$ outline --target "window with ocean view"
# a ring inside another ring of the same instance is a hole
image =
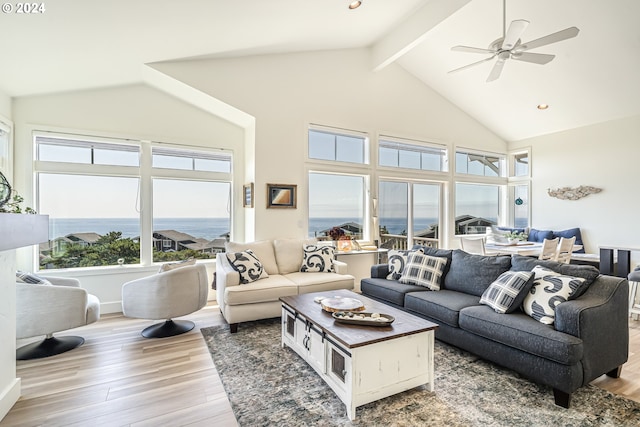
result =
[[[314,172],[309,172],[309,236],[324,239],[330,239],[329,232],[332,228],[337,227],[341,230],[343,234],[357,240],[363,239],[366,221],[365,216],[365,180],[364,176]]]
[[[487,227],[498,224],[500,211],[500,185],[494,185],[459,183],[455,184],[455,235],[478,234],[485,234]]]
[[[232,157],[229,153],[186,148],[171,148],[157,143],[88,138],[47,133],[35,135],[35,162],[38,212],[50,216],[50,240],[40,245],[39,269],[72,268],[138,264],[194,258],[213,259],[216,253],[224,250],[224,242],[229,238],[231,221],[230,198]],[[144,172],[140,167],[146,155],[153,168]],[[144,229],[152,231],[143,234]]]
[[[382,180],[379,184],[378,194],[379,198],[378,207],[380,246],[384,248],[401,250],[410,248],[415,244],[437,247],[439,235],[440,221],[440,184],[434,183],[405,182],[401,181],[388,181]]]

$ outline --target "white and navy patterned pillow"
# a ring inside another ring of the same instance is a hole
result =
[[[330,273],[335,272],[334,259],[334,249],[332,246],[320,245],[303,245],[303,253],[304,251],[303,261],[300,270],[302,272],[326,272]]]
[[[555,307],[559,304],[568,300],[570,296],[578,290],[585,280],[584,278],[572,277],[561,274],[540,266],[535,266],[532,270],[535,276],[533,287],[531,289],[524,299],[523,306],[525,313],[542,323],[550,325],[554,323],[555,319]]]
[[[50,281],[44,278],[27,272],[17,271],[16,274],[16,281],[20,283],[32,284],[47,285],[53,285]]]
[[[239,252],[227,252],[226,255],[229,262],[233,269],[239,273],[241,284],[247,284],[269,276],[268,275],[264,268],[252,250],[248,250]]]
[[[385,279],[392,280],[399,280],[401,276],[405,266],[407,262],[408,255],[410,251],[406,250],[389,250],[387,256],[388,254],[388,268],[389,272]]]
[[[509,313],[515,310],[522,302],[532,284],[534,273],[522,271],[508,271],[501,274],[485,291],[481,296],[480,303],[487,305],[492,308],[499,314]]]
[[[400,278],[400,283],[417,285],[426,287],[431,290],[435,291],[440,290],[440,284],[442,275],[447,262],[447,258],[429,256],[420,251],[412,251],[408,257],[407,263]]]

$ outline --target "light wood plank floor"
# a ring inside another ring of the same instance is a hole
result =
[[[105,315],[95,324],[73,330],[74,334],[85,337],[86,343],[79,348],[55,357],[31,361],[18,361],[17,376],[22,379],[22,397],[0,423],[0,427],[27,426],[238,426],[199,328],[225,323],[216,306],[211,304],[202,310],[186,317],[196,322],[196,328],[189,333],[166,339],[145,339],[140,336],[140,330],[154,322],[127,318],[117,314]],[[623,369],[621,378],[614,379],[604,376],[594,381],[597,386],[640,402],[640,321],[630,320],[630,357]]]

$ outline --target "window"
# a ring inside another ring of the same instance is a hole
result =
[[[309,172],[309,236],[330,239],[329,232],[332,228],[336,227],[343,233],[357,239],[363,239],[364,232],[367,222],[365,218],[365,196],[366,184],[364,176],[316,172]]]
[[[399,168],[414,169],[429,171],[447,171],[447,152],[446,147],[426,144],[422,144],[405,140],[398,140],[387,137],[381,137],[378,144],[379,162],[380,166]]]
[[[40,269],[68,268],[147,263],[154,261],[179,260],[190,257],[201,258],[213,258],[215,253],[222,250],[230,231],[231,157],[228,153],[165,147],[155,143],[87,138],[68,135],[36,134],[35,139],[37,198],[39,212],[50,215],[50,242],[40,245]],[[145,172],[140,166],[145,159],[154,166]],[[150,210],[144,207],[151,201]],[[143,234],[144,229],[152,231]]]
[[[312,159],[352,163],[364,164],[368,163],[368,137],[364,134],[349,131],[339,130],[328,128],[319,128],[311,127],[308,132],[308,157]]]
[[[183,170],[231,173],[231,157],[227,154],[217,154],[176,149],[169,149],[154,147],[152,153],[152,164],[154,168],[174,169]]]
[[[505,176],[504,169],[505,157],[501,155],[466,152],[462,151],[456,151],[456,173],[490,177],[500,177]]]
[[[486,227],[498,224],[500,208],[500,186],[496,185],[486,185],[462,183],[456,183],[455,188],[455,235],[476,234],[486,234]]]
[[[378,210],[380,241],[382,248],[405,249],[410,248],[414,244],[437,247],[440,225],[440,184],[394,181],[382,180],[379,184],[379,205]]]
[[[226,202],[229,198],[231,186],[229,182],[219,182],[167,179],[153,179],[153,221],[154,261],[156,262],[174,258],[171,252],[182,251],[182,260],[191,257],[198,257],[203,254],[212,255],[224,251],[224,245],[229,234],[230,226],[229,206]]]
[[[517,228],[525,228],[529,226],[529,186],[527,182],[526,184],[513,185],[509,187],[511,192],[509,199],[512,201],[510,216],[512,218],[511,225]]]
[[[518,177],[525,177],[529,176],[529,152],[524,152],[522,153],[516,153],[511,155],[512,162],[511,172],[511,176]]]

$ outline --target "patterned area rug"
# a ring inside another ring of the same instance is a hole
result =
[[[291,348],[281,348],[279,318],[243,324],[237,334],[230,334],[227,327],[202,328],[202,333],[209,348],[238,422],[242,426],[446,426],[640,426],[640,404],[615,395],[594,386],[583,387],[573,394],[571,410],[558,407],[553,403],[553,394],[550,388],[533,383],[514,373],[436,340],[435,355],[435,392],[429,392],[423,386],[357,408],[355,422],[347,419],[345,406],[311,368]]]

